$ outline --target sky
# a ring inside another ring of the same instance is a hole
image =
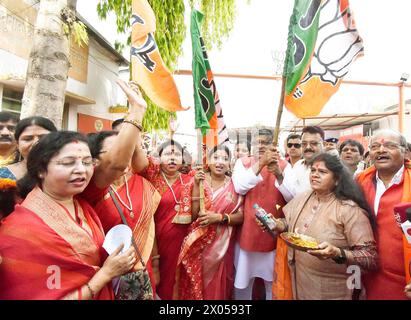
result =
[[[279,67],[275,57],[285,52],[289,20],[294,1],[290,0],[236,0],[237,14],[233,30],[221,49],[208,52],[212,71],[216,73],[259,75],[275,75]],[[407,0],[351,0],[350,5],[355,17],[358,30],[363,40],[365,49],[364,56],[355,61],[345,79],[350,80],[392,82],[398,82],[402,73],[411,73],[411,43],[409,37],[411,1]],[[262,125],[274,126],[280,93],[280,82],[269,80],[248,80],[216,77],[216,83],[226,123],[228,128]],[[382,111],[385,107],[398,103],[398,88],[343,85],[340,89],[330,100],[321,114],[372,112]],[[179,133],[194,134],[193,92],[191,76],[175,76],[183,105],[192,107],[189,111],[178,113]],[[78,0],[78,11],[112,43],[121,37],[117,35],[114,17],[110,15],[106,22],[99,21],[95,8],[99,0]],[[184,55],[179,60],[178,68],[182,70],[191,70],[191,44],[189,30],[183,46]],[[296,118],[286,110],[283,114],[282,127]],[[411,87],[405,90],[405,99],[411,99]],[[186,23],[189,28],[189,12],[186,12]]]

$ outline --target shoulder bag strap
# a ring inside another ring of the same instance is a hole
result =
[[[128,223],[127,222],[122,209],[115,195],[112,190],[111,186],[110,186],[108,191],[121,217],[123,224],[127,225],[129,227]],[[133,234],[132,237],[132,244],[137,254],[144,269],[146,269],[146,265],[143,260],[140,250],[139,250],[134,238]]]

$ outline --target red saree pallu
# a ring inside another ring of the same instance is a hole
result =
[[[160,263],[159,267],[160,271],[160,282],[157,288],[157,292],[161,299],[165,300],[169,300],[173,298],[173,291],[177,261],[181,246],[184,239],[188,232],[189,224],[179,224],[173,223],[176,214],[174,197],[169,189],[163,194],[155,216],[155,229],[157,242],[158,252],[160,256]],[[173,185],[174,191],[177,197],[180,195],[182,186],[178,183]],[[191,196],[189,201],[191,202]]]
[[[14,212],[6,218],[0,228],[0,253],[2,260],[0,267],[0,300],[52,300],[65,298],[69,294],[73,298],[81,299],[81,289],[95,274],[99,270],[107,256],[102,247],[104,235],[99,219],[91,207],[81,199],[76,200],[81,207],[88,226],[76,223],[62,207],[47,196],[37,187],[30,193],[22,204],[17,206]],[[96,295],[95,299],[114,299],[111,284],[108,284]]]
[[[127,193],[127,187],[132,204],[132,213],[119,201],[125,215],[126,220],[133,232],[133,236],[145,262],[150,278],[154,296],[155,294],[155,283],[150,259],[155,237],[154,214],[156,211],[161,198],[159,194],[150,182],[137,174],[133,174],[127,181],[128,187],[124,184],[119,188],[116,191],[123,201],[128,198]],[[115,226],[123,223],[119,213],[108,191],[108,188],[102,189],[97,188],[92,181],[81,196],[85,199],[89,199],[102,224],[105,233]],[[140,261],[134,267],[133,271],[141,270],[143,268]]]
[[[406,161],[404,170],[403,181],[398,185],[393,185],[385,192],[381,198],[378,213],[376,219],[377,224],[375,235],[378,247],[379,259],[379,263],[380,267],[378,271],[367,273],[364,277],[364,282],[367,294],[367,298],[371,300],[406,299],[404,292],[404,288],[407,283],[406,275],[409,271],[411,256],[411,247],[404,238],[401,228],[398,225],[394,213],[394,206],[399,203],[407,202],[411,202],[411,161]],[[368,203],[373,207],[376,192],[375,179],[376,171],[375,167],[370,167],[358,176],[357,179],[365,194]]]
[[[155,223],[155,229],[158,251],[160,258],[160,282],[156,289],[160,298],[164,300],[171,300],[173,297],[173,291],[175,280],[177,262],[183,240],[188,233],[189,227],[192,221],[191,214],[191,196],[194,182],[193,173],[185,174],[181,174],[177,180],[170,187],[162,174],[160,164],[155,162],[153,158],[149,156],[149,166],[140,174],[150,181],[161,195],[161,200],[154,217]],[[205,207],[209,208],[211,201],[209,188],[205,188]]]
[[[234,243],[235,245],[234,227],[220,224],[214,224],[206,226],[200,226],[198,221],[195,221],[190,228],[190,232],[185,239],[178,259],[177,270],[177,278],[174,293],[174,298],[184,300],[231,300],[234,283]],[[236,212],[242,204],[242,197],[235,193],[234,186],[231,181],[227,186],[221,188],[214,192],[211,211],[223,214],[231,214]]]

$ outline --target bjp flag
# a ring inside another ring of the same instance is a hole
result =
[[[195,114],[195,127],[201,130],[203,137],[203,143],[210,149],[216,146],[229,142],[229,137],[227,128],[225,124],[219,97],[203,39],[200,32],[200,28],[204,15],[197,10],[193,10],[191,16],[191,26],[190,24],[193,58],[192,63],[194,92]]]
[[[288,42],[284,71],[284,75],[286,79],[285,90],[285,105],[288,110],[300,118],[318,115],[331,97],[339,88],[343,78],[348,72],[350,66],[355,59],[363,54],[364,49],[361,37],[359,36],[348,0],[295,0],[294,9],[290,20]]]
[[[147,95],[155,104],[164,109],[172,112],[186,110],[182,107],[177,87],[171,74],[164,64],[159,51],[154,37],[154,33],[156,29],[156,21],[154,13],[147,0],[132,0],[132,44],[131,48],[132,70],[132,79],[138,83]]]

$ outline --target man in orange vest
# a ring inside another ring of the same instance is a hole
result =
[[[265,209],[267,213],[272,213],[276,218],[284,216],[280,208],[286,204],[282,195],[275,186],[275,176],[267,170],[267,165],[277,157],[277,153],[271,148],[273,137],[272,131],[268,129],[260,129],[257,136],[253,142],[252,149],[252,156],[239,158],[234,167],[232,179],[236,192],[245,196],[244,203],[244,220],[238,235],[235,253],[235,263],[236,269],[235,284],[235,299],[240,300],[250,300],[252,297],[252,290],[255,278],[260,278],[264,280],[266,300],[270,300],[272,296],[272,284],[274,271],[276,240],[268,233],[263,232],[256,222],[254,204]],[[286,165],[291,171],[291,166],[285,160],[281,160],[279,164],[283,171]]]
[[[378,271],[367,274],[363,277],[366,290],[367,298],[371,300],[406,299],[411,297],[411,285],[407,284],[404,259],[407,245],[403,239],[402,230],[397,223],[394,214],[394,206],[399,203],[406,202],[411,202],[411,162],[405,159],[406,139],[399,133],[392,130],[380,130],[373,135],[370,141],[370,155],[373,166],[358,175],[357,179],[365,194],[370,207],[374,210],[376,217],[375,237],[377,242],[380,262],[380,267]]]

